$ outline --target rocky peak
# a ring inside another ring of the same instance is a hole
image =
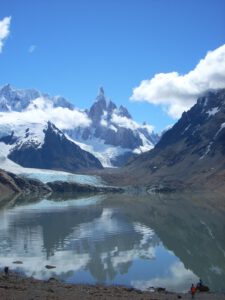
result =
[[[12,86],[9,84],[7,84],[1,88],[0,93],[4,95],[8,95],[12,90]]]
[[[99,92],[96,98],[95,103],[99,103],[106,108],[106,106],[107,104],[105,95],[103,87],[100,87],[99,90]]]
[[[112,113],[117,107],[115,103],[114,103],[110,100],[107,107],[107,111],[110,113]]]
[[[63,134],[62,131],[57,128],[52,122],[48,121],[47,124],[47,130],[49,130],[57,132]]]
[[[93,122],[94,124],[98,124],[101,120],[101,119],[105,112],[106,112],[108,116],[107,117],[108,121],[111,117],[113,112],[115,111],[116,114],[120,116],[125,117],[129,119],[132,119],[132,117],[126,108],[122,104],[118,109],[115,103],[110,100],[108,102],[107,99],[105,96],[104,89],[101,87],[94,103],[91,107],[89,112],[89,116]]]
[[[60,96],[55,96],[53,97],[45,93],[42,93],[37,90],[33,89],[17,89],[13,88],[9,83],[1,88],[0,89],[0,111],[19,111],[19,112],[24,110],[36,99],[40,97],[46,98],[47,100],[51,102],[54,107],[65,107],[71,109],[73,109],[73,105],[70,103],[64,98]]]
[[[128,119],[132,119],[132,117],[126,108],[122,105],[119,107],[118,113],[120,116],[130,118]]]
[[[105,97],[104,96],[104,89],[105,88],[101,87],[99,89],[99,96]]]
[[[166,147],[175,143],[179,140],[186,138],[193,141],[196,145],[202,137],[202,128],[207,124],[213,121],[214,125],[218,125],[215,132],[212,135],[212,130],[207,131],[207,135],[211,136],[216,133],[219,129],[223,121],[225,110],[225,89],[221,90],[209,91],[205,93],[202,97],[198,98],[197,102],[190,110],[183,113],[181,117],[175,125],[169,130],[164,133],[156,148],[162,148]]]
[[[7,111],[9,110],[8,105],[8,98],[9,100],[12,96],[12,88],[10,84],[8,84],[6,85],[1,88],[0,89],[0,105],[1,111]]]
[[[104,113],[104,111],[107,111],[107,102],[105,97],[104,90],[102,87],[100,87],[98,96],[97,96],[95,101],[93,105],[91,107],[89,112],[89,116],[94,124],[98,124],[101,120],[101,118]]]
[[[197,102],[197,106],[201,107],[202,109],[206,111],[213,108],[217,107],[218,109],[225,105],[225,97],[224,99],[225,93],[225,89],[220,89],[222,90],[214,90],[216,91],[211,90],[206,93],[201,97],[199,98]]]
[[[67,101],[64,97],[59,96],[56,96],[52,97],[53,102],[53,106],[56,107],[60,107],[67,108],[71,110],[75,109],[74,108],[74,105]]]

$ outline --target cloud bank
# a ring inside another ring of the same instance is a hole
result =
[[[188,73],[184,75],[179,74],[178,72],[162,73],[157,74],[151,79],[142,81],[139,86],[133,89],[133,93],[130,99],[134,101],[146,101],[152,104],[161,105],[171,117],[178,118],[181,116],[182,112],[187,110],[196,103],[198,97],[208,90],[213,89],[225,88],[225,44],[220,47],[207,53],[205,57],[201,59],[194,69]]]
[[[23,122],[24,123],[42,123],[50,121],[56,125],[59,129],[64,130],[71,129],[75,128],[79,126],[81,127],[85,127],[90,125],[91,121],[85,113],[81,111],[75,109],[71,110],[67,108],[59,107],[53,107],[52,103],[47,99],[41,97],[32,101],[32,102],[25,111],[21,112],[14,112],[16,111],[0,113],[0,124],[4,125],[5,124],[11,123],[11,124]]]
[[[116,131],[118,130],[118,127],[122,127],[128,129],[134,130],[143,129],[149,133],[150,134],[152,134],[154,130],[154,126],[147,124],[139,124],[132,119],[128,118],[129,117],[119,115],[117,109],[115,109],[113,113],[109,116],[107,112],[105,110],[100,123],[103,126],[108,127],[113,130]]]
[[[0,54],[2,51],[5,40],[8,36],[10,32],[10,27],[11,17],[6,17],[2,20],[0,20]]]

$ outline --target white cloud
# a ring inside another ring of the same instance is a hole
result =
[[[2,51],[5,39],[7,38],[10,32],[10,27],[11,17],[6,17],[2,20],[0,20],[0,54]]]
[[[2,125],[10,123],[14,124],[21,121],[25,123],[25,122],[32,123],[43,123],[47,121],[50,121],[55,124],[58,128],[62,130],[71,129],[78,127],[78,126],[85,127],[90,125],[91,121],[85,113],[75,109],[71,110],[67,108],[57,107],[53,107],[51,102],[44,98],[41,97],[34,100],[28,107],[26,111],[20,112],[14,112],[16,111],[10,112],[0,113],[0,122]]]
[[[176,72],[162,73],[157,74],[152,78],[148,80],[143,80],[138,87],[134,88],[131,100],[136,101],[146,101],[152,104],[161,105],[165,108],[168,114],[174,118],[179,118],[183,111],[185,111],[195,104],[198,97],[208,90],[212,89],[225,88],[225,44],[220,47],[212,51],[208,52],[206,56],[202,59],[200,61],[193,70],[186,74],[182,75]]]
[[[153,131],[154,127],[150,125],[146,124],[145,125],[141,125],[131,119],[130,119],[126,117],[117,115],[118,114],[113,113],[112,116],[111,122],[115,125],[116,125],[120,127],[124,127],[129,129],[134,130],[141,128],[145,128],[150,134]]]
[[[36,45],[31,45],[28,49],[29,54],[30,53],[33,53],[36,49]]]
[[[168,271],[168,276],[162,275],[164,276],[160,277],[153,278],[149,280],[143,281],[139,280],[135,281],[135,279],[132,283],[133,286],[138,289],[145,290],[149,288],[150,287],[165,287],[167,290],[172,291],[187,292],[191,285],[193,283],[197,282],[198,278],[191,270],[185,268],[182,262],[176,262],[172,265],[171,265]]]

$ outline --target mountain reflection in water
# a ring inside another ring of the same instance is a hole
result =
[[[64,281],[78,283],[94,283],[130,285],[142,289],[146,289],[152,286],[161,286],[173,291],[187,291],[192,282],[197,282],[199,277],[213,290],[219,291],[224,288],[225,276],[225,230],[224,207],[217,208],[216,203],[223,203],[223,199],[214,199],[197,195],[160,195],[144,197],[120,195],[105,195],[88,197],[80,199],[65,196],[65,200],[56,196],[49,199],[14,198],[9,201],[4,201],[5,205],[0,209],[0,267],[9,266],[13,269],[23,272],[27,275],[45,279],[54,276]],[[50,270],[44,269],[47,264],[57,267]],[[13,261],[23,261],[21,265],[13,264]]]

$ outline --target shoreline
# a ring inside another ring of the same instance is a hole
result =
[[[95,300],[100,299],[129,299],[156,300],[191,299],[190,293],[179,293],[164,291],[143,291],[128,287],[122,286],[109,286],[99,285],[77,284],[66,284],[54,278],[51,278],[47,281],[35,279],[31,277],[25,277],[19,274],[10,272],[9,276],[5,276],[1,271],[0,276],[0,300],[14,300],[39,299],[58,300],[91,299]],[[225,293],[220,293],[202,292],[197,294],[196,292],[195,299],[204,300],[225,300]]]

